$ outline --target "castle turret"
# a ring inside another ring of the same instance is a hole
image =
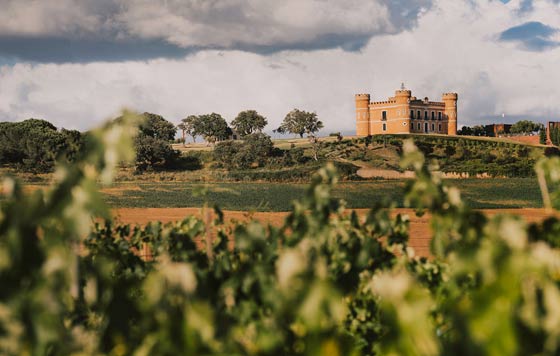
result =
[[[395,99],[397,102],[397,104],[410,104],[411,92],[410,90],[402,89],[404,90],[399,90],[395,91]]]
[[[410,123],[410,107],[411,91],[404,88],[404,83],[401,89],[395,92],[395,99],[397,106],[396,116],[398,128],[398,132],[409,133],[411,128]]]
[[[443,101],[445,104],[445,115],[448,120],[448,135],[457,135],[457,107],[458,93],[444,93],[442,97]]]
[[[370,94],[355,94],[356,116],[356,136],[366,136],[370,135],[370,112],[369,114]]]

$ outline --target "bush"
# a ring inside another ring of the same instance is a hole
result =
[[[163,140],[148,136],[140,135],[135,139],[136,161],[135,165],[137,172],[141,172],[154,169],[156,170],[176,168],[174,165],[180,163],[180,152],[172,149],[168,142]]]
[[[218,143],[214,150],[214,156],[216,161],[222,166],[229,169],[244,169],[261,166],[265,165],[269,159],[275,153],[272,141],[268,135],[261,133],[255,133],[245,136],[242,142],[227,141]]]

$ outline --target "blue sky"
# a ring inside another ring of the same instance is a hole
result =
[[[316,112],[325,123],[327,131],[353,131],[353,93],[367,92],[379,100],[389,97],[402,81],[418,96],[438,100],[443,92],[459,92],[459,123],[468,125],[499,121],[511,122],[523,117],[543,121],[560,118],[557,84],[560,80],[560,0],[308,0],[222,0],[208,1],[186,0],[60,0],[54,1],[0,0],[0,120],[20,120],[30,117],[44,118],[62,127],[86,129],[115,114],[123,107],[159,113],[175,123],[191,114],[219,112],[231,121],[240,110],[253,108],[267,116],[272,127],[279,124],[285,114],[295,107]]]

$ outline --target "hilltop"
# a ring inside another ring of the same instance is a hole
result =
[[[554,150],[554,148],[514,141],[506,138],[433,135],[412,135],[379,135],[368,138],[349,137],[339,141],[334,137],[324,137],[319,140],[319,152],[317,161],[312,159],[313,144],[307,139],[277,139],[273,141],[276,152],[272,163],[249,169],[230,169],[221,177],[244,180],[258,179],[283,181],[293,179],[305,179],[307,173],[328,161],[335,162],[343,174],[343,179],[394,178],[410,178],[412,174],[401,169],[399,163],[403,141],[411,138],[428,158],[437,161],[440,170],[450,178],[471,176],[500,177],[529,177],[534,175],[533,168],[538,158]],[[213,160],[212,153],[213,147],[205,144],[189,144],[185,146],[179,144],[173,146],[182,152],[182,156],[202,159],[205,169],[221,170],[218,163]],[[295,153],[300,157],[297,163],[290,165],[277,158]]]

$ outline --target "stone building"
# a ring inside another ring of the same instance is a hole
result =
[[[405,89],[403,84],[402,89],[395,91],[395,96],[383,101],[370,102],[370,94],[355,94],[356,116],[356,136],[363,136],[382,134],[398,134],[421,133],[457,135],[457,107],[458,93],[445,93],[442,97],[442,102],[432,102],[428,98],[420,99],[413,96],[410,90]]]

